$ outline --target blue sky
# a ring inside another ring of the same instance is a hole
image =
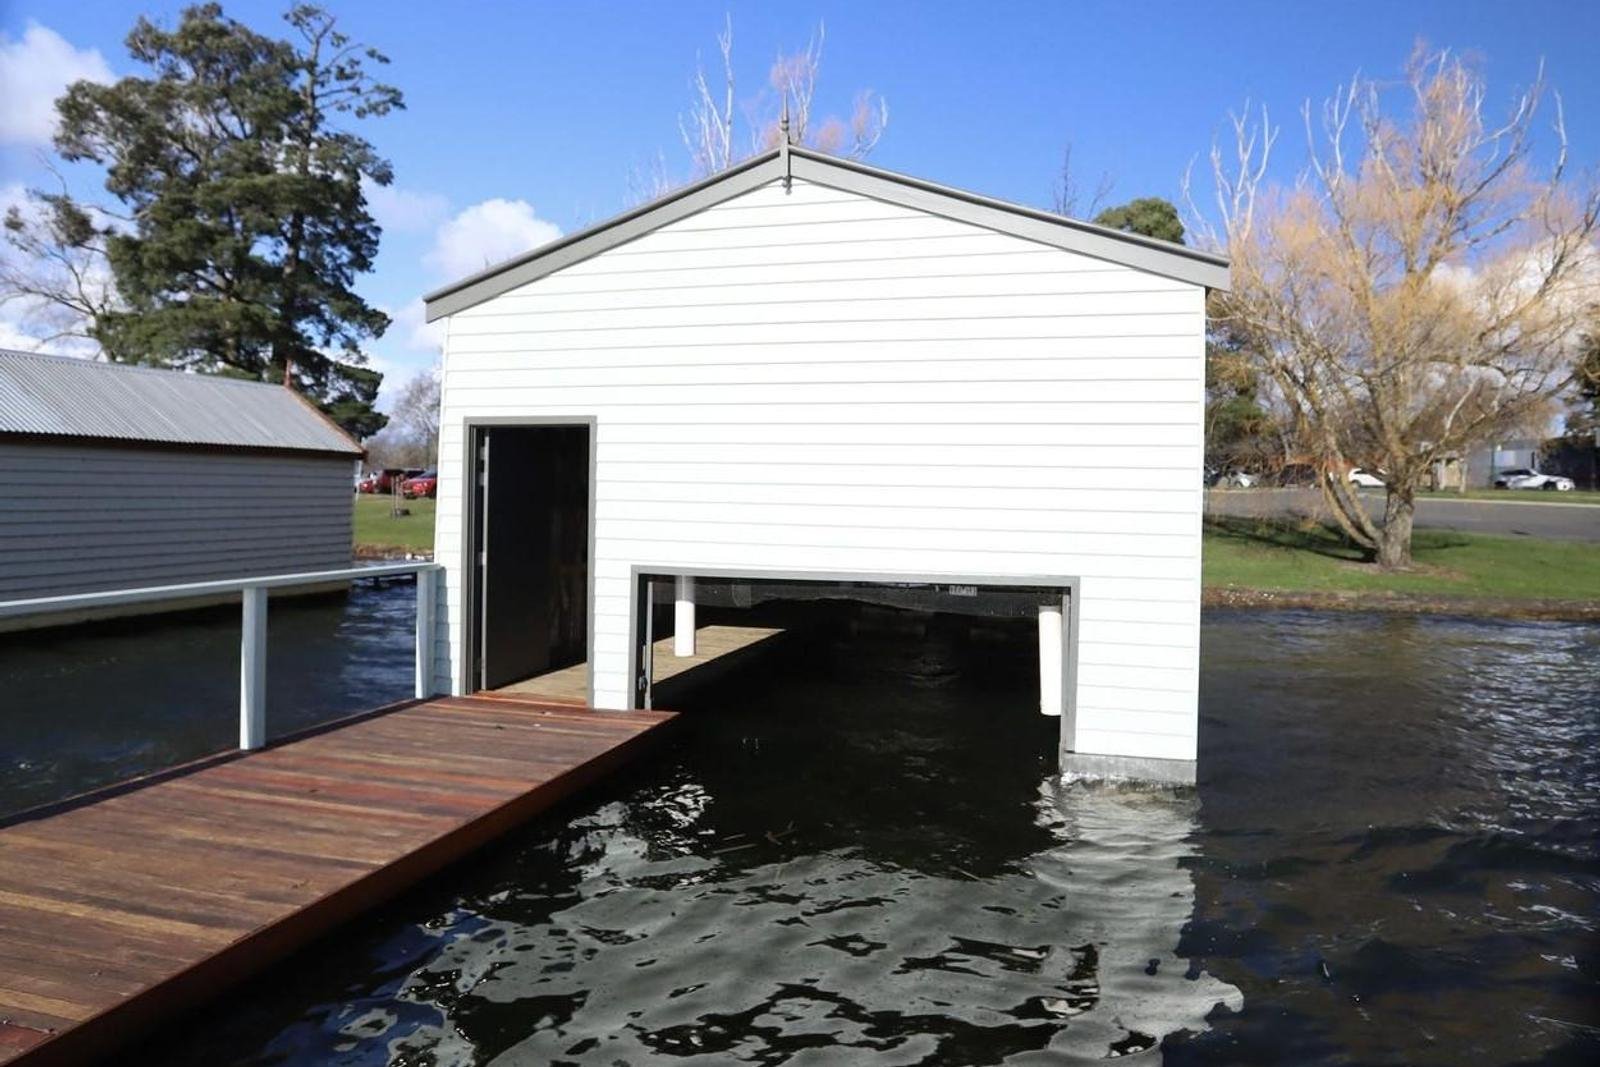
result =
[[[409,8],[364,0],[333,0],[343,29],[390,54],[386,77],[406,93],[408,110],[367,125],[366,133],[395,163],[396,185],[378,213],[389,226],[377,269],[360,288],[400,320],[373,351],[379,366],[398,378],[431,361],[427,335],[416,324],[417,298],[464,266],[597,221],[629,206],[631,174],[659,154],[679,177],[689,166],[676,130],[698,54],[711,61],[725,12],[732,14],[741,98],[759,92],[774,55],[802,47],[821,20],[828,30],[819,92],[826,112],[846,112],[857,90],[874,89],[889,102],[890,125],[872,163],[1009,200],[1048,207],[1064,144],[1071,141],[1079,179],[1092,186],[1103,171],[1115,178],[1112,202],[1144,194],[1176,198],[1182,171],[1247,99],[1267,104],[1285,129],[1277,159],[1286,177],[1304,160],[1297,107],[1308,96],[1320,98],[1355,71],[1394,76],[1417,38],[1482,56],[1497,104],[1531,79],[1541,58],[1565,101],[1574,162],[1588,168],[1600,163],[1600,4],[1584,2],[1298,3],[765,3],[428,4]],[[91,0],[0,0],[0,58],[16,66],[42,59],[47,70],[131,72],[121,40],[139,12],[171,23],[182,4],[131,5]],[[0,187],[16,188],[41,178],[25,122],[0,122]],[[277,31],[282,3],[232,3],[224,10],[262,30]],[[10,91],[3,108],[22,109],[25,93]],[[92,175],[77,174],[85,192],[94,193]]]

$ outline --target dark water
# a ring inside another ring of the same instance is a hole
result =
[[[1050,731],[1026,689],[1006,689],[1021,654],[941,645],[912,649],[877,640],[821,651],[706,700],[674,742],[635,768],[282,968],[146,1049],[142,1061],[183,1064],[752,1064],[1076,1063],[1126,1056],[1178,1064],[1575,1064],[1600,1062],[1600,627],[1286,614],[1215,614],[1205,620],[1201,784],[1189,797],[1058,786],[1051,778]]]
[[[238,737],[240,615],[235,605],[174,616],[125,619],[78,627],[0,634],[0,816],[236,746]],[[390,580],[354,582],[348,596],[269,599],[267,734],[275,736],[413,695],[414,581]]]

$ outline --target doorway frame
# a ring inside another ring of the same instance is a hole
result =
[[[629,633],[628,674],[632,709],[641,708],[652,683],[640,675],[644,667],[640,662],[641,640],[655,637],[646,625],[652,614],[640,612],[644,577],[666,578],[689,577],[720,579],[778,580],[875,584],[966,585],[1001,587],[1036,587],[1061,590],[1063,663],[1063,678],[1058,753],[1075,752],[1077,697],[1079,613],[1081,581],[1080,577],[1031,575],[974,575],[928,572],[790,570],[774,568],[687,567],[673,564],[649,565],[634,563],[629,570]]]
[[[461,503],[462,533],[458,562],[463,580],[459,624],[462,637],[459,696],[479,692],[477,664],[478,635],[478,585],[474,547],[477,542],[480,520],[476,477],[479,447],[479,430],[497,428],[586,428],[587,434],[588,471],[586,589],[586,706],[594,707],[595,684],[594,655],[595,645],[596,511],[598,416],[468,416],[461,420],[464,444],[460,486],[464,489]]]

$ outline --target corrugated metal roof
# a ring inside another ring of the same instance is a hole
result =
[[[203,446],[322,451],[356,455],[362,451],[359,445],[307,402],[285,387],[250,381],[98,362],[84,359],[0,350],[0,432]]]

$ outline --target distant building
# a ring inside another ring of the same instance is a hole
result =
[[[276,385],[0,350],[0,601],[344,567],[351,561],[353,478],[362,447],[293,390]]]
[[[1465,469],[1465,487],[1471,489],[1490,488],[1496,475],[1507,470],[1520,468],[1539,469],[1544,441],[1536,438],[1521,438],[1504,440],[1477,448],[1466,456]]]

